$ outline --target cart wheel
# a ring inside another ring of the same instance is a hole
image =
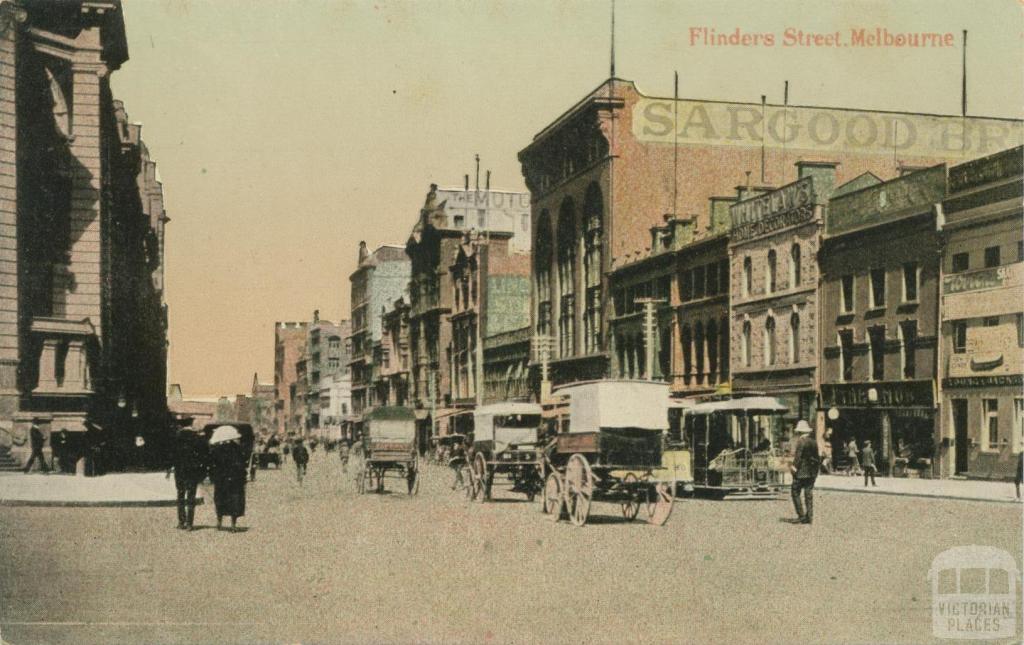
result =
[[[477,494],[477,488],[478,484],[476,480],[475,472],[471,464],[463,467],[465,478],[465,487],[467,499],[473,501]]]
[[[566,474],[565,498],[570,520],[577,526],[584,526],[588,518],[594,489],[594,475],[586,459],[581,455],[577,453],[571,456],[567,465]]]
[[[548,476],[544,488],[544,494],[542,508],[544,513],[548,514],[552,521],[556,522],[562,517],[564,508],[563,491],[563,485],[558,473],[553,471]]]
[[[624,495],[628,498],[621,503],[622,516],[628,521],[632,521],[637,517],[641,504],[638,492],[638,477],[633,473],[627,473],[621,483]]]
[[[485,457],[482,453],[477,453],[474,459],[472,466],[473,477],[476,483],[473,500],[482,503],[488,500],[490,495],[487,479],[487,469]]]
[[[658,526],[664,525],[668,520],[671,514],[674,503],[675,491],[675,482],[657,482],[648,488],[647,495],[647,504],[648,522],[653,525]]]

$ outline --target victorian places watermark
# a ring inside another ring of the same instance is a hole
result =
[[[1016,636],[1018,629],[1018,572],[1015,559],[1006,551],[990,546],[969,545],[953,547],[940,553],[933,559],[928,575],[932,590],[932,628],[934,637],[944,639],[973,640],[1008,639]]]

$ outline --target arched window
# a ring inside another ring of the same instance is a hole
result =
[[[768,252],[767,260],[768,266],[767,293],[774,293],[777,289],[777,259],[775,250],[773,249]]]
[[[790,287],[795,288],[799,287],[802,280],[801,269],[801,248],[799,243],[794,243],[791,248],[790,255]]]
[[[729,353],[730,344],[729,323],[727,317],[722,317],[719,322],[718,329],[720,330],[719,337],[720,348],[719,349],[719,378],[720,382],[727,382],[730,371],[730,351]]]
[[[751,323],[748,321],[744,321],[742,329],[742,355],[743,365],[746,367],[750,367],[752,362],[751,331]]]
[[[574,203],[570,198],[566,198],[560,207],[557,231],[558,240],[557,247],[558,276],[559,284],[559,355],[563,357],[575,354],[576,308],[575,296],[576,292],[576,247],[578,238],[576,228]]]
[[[768,316],[765,323],[764,348],[764,362],[765,366],[773,366],[776,362],[776,326],[774,317]]]
[[[752,293],[752,262],[750,256],[744,258],[743,263],[743,275],[741,288],[743,296],[750,296]]]
[[[720,369],[718,362],[719,355],[718,340],[718,332],[715,320],[711,320],[707,322],[705,334],[706,334],[708,354],[708,364],[709,382],[717,381],[716,376],[718,376]]]
[[[800,318],[798,313],[794,312],[790,318],[790,364],[798,364],[800,361]]]
[[[551,318],[552,300],[550,273],[552,258],[552,232],[549,212],[545,209],[540,214],[534,234],[533,255],[537,310],[536,315],[537,335],[547,337],[552,334],[552,322]]]
[[[597,183],[592,183],[588,186],[584,201],[583,213],[584,235],[584,259],[583,264],[585,289],[584,332],[584,351],[588,354],[600,351],[600,338],[602,322],[601,315],[602,306],[601,297],[602,233],[603,212],[604,208],[602,192]]]
[[[689,324],[683,324],[681,331],[681,340],[683,352],[683,370],[685,381],[688,384],[692,371],[692,336]]]
[[[705,361],[704,362],[705,352],[705,333],[703,323],[699,320],[695,326],[694,342],[695,348],[696,379],[697,383],[703,383],[704,379]]]

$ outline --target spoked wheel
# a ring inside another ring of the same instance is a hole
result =
[[[621,482],[623,493],[627,498],[621,503],[622,516],[628,521],[632,521],[637,517],[641,503],[638,491],[638,477],[633,473],[627,473]]]
[[[474,501],[482,503],[490,499],[490,488],[488,484],[486,460],[482,453],[477,453],[473,461],[472,467],[473,477],[476,483],[473,497]]]
[[[476,478],[476,474],[472,464],[463,467],[468,480],[465,485],[467,499],[471,501],[475,500],[479,484]]]
[[[668,520],[673,509],[675,493],[675,482],[656,482],[648,488],[647,497],[647,504],[648,522],[653,525],[658,526],[664,525]]]
[[[577,453],[572,455],[567,465],[566,473],[565,498],[570,521],[577,526],[583,526],[588,518],[593,494],[595,479],[589,464],[583,456]]]
[[[543,508],[544,513],[548,514],[550,519],[556,523],[561,518],[564,509],[563,488],[562,482],[557,472],[552,471],[548,476],[544,486]]]

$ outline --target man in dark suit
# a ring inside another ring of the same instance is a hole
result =
[[[793,463],[791,469],[793,475],[792,492],[792,497],[799,523],[811,524],[813,517],[813,489],[819,470],[820,463],[817,442],[811,435],[812,431],[808,423],[801,419],[796,426],[795,432],[798,436],[794,449]],[[806,502],[806,514],[801,501],[801,491]]]
[[[207,476],[210,458],[206,438],[199,433],[189,428],[183,428],[178,431],[173,456],[172,466],[177,494],[178,529],[193,531],[197,487]]]
[[[31,455],[23,470],[26,474],[30,471],[37,458],[44,473],[50,473],[50,468],[47,463],[44,456],[43,451],[45,443],[45,437],[40,427],[34,421],[31,426],[30,433]]]

